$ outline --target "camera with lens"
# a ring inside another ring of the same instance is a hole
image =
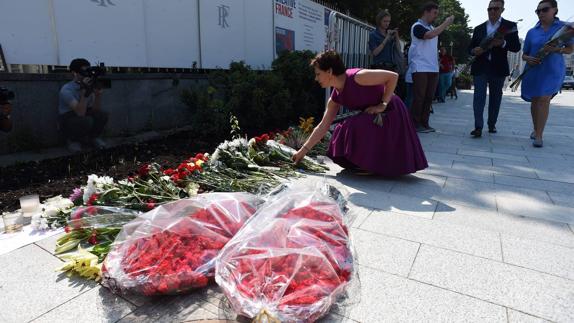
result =
[[[86,90],[86,96],[88,96],[92,93],[94,89],[107,89],[111,88],[111,79],[102,78],[106,73],[105,64],[101,62],[99,66],[92,66],[87,68],[80,71],[79,74],[85,78],[88,78],[88,80],[83,80],[81,84]]]
[[[0,104],[5,104],[14,99],[15,98],[15,94],[14,92],[7,89],[8,88],[0,87]]]

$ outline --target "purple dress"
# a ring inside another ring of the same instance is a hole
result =
[[[373,123],[374,115],[362,113],[347,119],[337,125],[332,136],[327,154],[334,162],[345,168],[352,168],[357,167],[387,177],[394,177],[415,172],[427,168],[428,164],[418,137],[412,124],[411,117],[404,104],[398,96],[393,96],[387,107],[383,126],[381,127]],[[349,69],[345,72],[347,77],[344,88],[341,92],[335,89],[330,98],[335,102],[351,110],[362,110],[381,103],[384,92],[384,86],[363,86],[355,83],[355,75],[361,69]]]

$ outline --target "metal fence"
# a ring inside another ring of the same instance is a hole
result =
[[[358,67],[367,68],[372,62],[372,56],[368,47],[369,34],[376,28],[366,23],[332,10],[329,18],[328,45],[329,49],[335,50],[341,54],[347,67]]]

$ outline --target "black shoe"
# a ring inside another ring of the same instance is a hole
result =
[[[497,131],[496,127],[489,127],[489,133],[497,133]]]
[[[478,128],[477,128],[473,130],[470,134],[475,138],[480,138],[482,135],[482,129]]]
[[[428,132],[436,132],[436,129],[433,128],[429,126],[427,126],[425,128],[427,133]]]

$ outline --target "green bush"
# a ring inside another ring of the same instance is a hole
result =
[[[324,92],[314,83],[314,74],[309,62],[313,55],[310,51],[303,52],[284,52],[273,63],[271,71],[259,71],[253,70],[243,62],[235,62],[231,64],[229,70],[218,70],[209,75],[209,87],[184,91],[182,95],[183,102],[192,109],[192,126],[210,128],[211,136],[219,138],[224,137],[229,133],[229,116],[232,114],[236,116],[243,131],[250,136],[279,129],[285,129],[298,121],[299,117],[308,117],[313,116],[319,119],[323,112],[323,98]]]

